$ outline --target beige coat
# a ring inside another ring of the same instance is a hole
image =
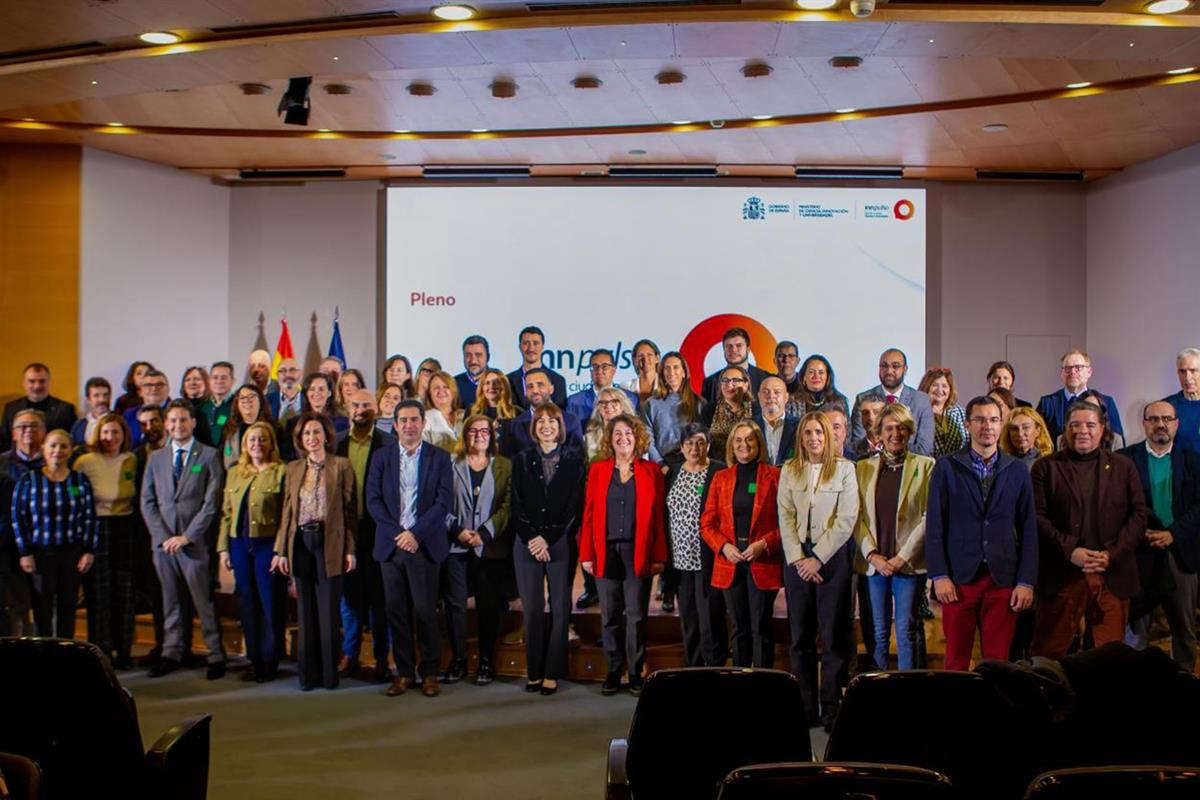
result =
[[[803,476],[797,479],[790,464],[783,466],[778,489],[779,519],[782,542],[786,563],[791,564],[805,557],[801,544],[811,537],[814,555],[824,564],[833,558],[852,536],[859,513],[859,497],[854,462],[838,458],[832,479],[811,491],[809,465],[804,466]],[[812,531],[807,530],[811,519]]]
[[[356,506],[357,500],[353,467],[348,458],[328,454],[325,467],[326,505],[324,557],[327,574],[331,577],[343,574],[344,556],[355,554]],[[282,514],[274,549],[277,554],[287,557],[291,565],[294,539],[299,522],[299,496],[307,465],[305,457],[287,463]]]
[[[933,458],[909,452],[906,457],[901,482],[896,525],[897,555],[904,559],[907,565],[900,573],[904,574],[921,574],[925,572],[924,541],[929,484],[935,462]],[[880,453],[856,463],[860,502],[859,515],[854,535],[857,545],[855,570],[872,576],[877,570],[865,560],[867,556],[877,549],[875,507],[875,492],[882,459]]]

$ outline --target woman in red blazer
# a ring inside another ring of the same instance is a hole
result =
[[[730,466],[714,475],[701,521],[701,536],[715,553],[712,580],[713,587],[722,589],[733,622],[731,639],[734,665],[771,668],[774,660],[774,642],[772,638],[773,606],[783,579],[783,561],[777,502],[777,490],[780,470],[765,461],[767,450],[762,431],[753,421],[743,420],[731,428],[726,447],[726,461]]]
[[[599,458],[589,469],[580,539],[580,562],[585,571],[596,576],[602,614],[602,636],[608,664],[608,672],[601,693],[610,696],[619,690],[623,666],[628,668],[630,694],[641,694],[645,651],[645,630],[653,575],[662,571],[667,555],[663,526],[665,490],[660,466],[644,458],[650,447],[650,438],[641,420],[622,413],[608,422]]]

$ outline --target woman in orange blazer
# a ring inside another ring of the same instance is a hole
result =
[[[664,528],[664,482],[660,466],[644,458],[650,447],[650,436],[640,420],[624,413],[609,420],[601,446],[600,459],[591,465],[587,478],[583,520],[579,535],[581,568],[596,576],[602,614],[602,636],[609,669],[601,693],[610,696],[619,690],[623,666],[628,668],[630,694],[641,694],[645,653],[645,630],[653,575],[661,572],[667,556]]]
[[[766,443],[760,428],[752,421],[742,420],[730,430],[726,446],[726,461],[730,466],[714,475],[701,521],[701,536],[716,554],[711,585],[722,590],[732,619],[732,652],[735,666],[772,667],[774,658],[772,631],[773,605],[782,585],[783,571],[782,543],[778,518],[777,493],[780,470],[766,462]]]

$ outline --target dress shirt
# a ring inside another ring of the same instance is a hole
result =
[[[775,464],[777,459],[776,456],[779,451],[781,446],[787,446],[781,440],[785,424],[786,414],[781,414],[776,421],[769,420],[763,417],[764,425],[763,431],[767,445],[768,463]]]
[[[291,399],[287,398],[281,391],[279,394],[279,411],[277,415],[278,419],[283,420],[291,416],[300,414],[303,410],[302,403],[303,394],[299,387]]]
[[[194,439],[190,439],[183,443],[179,443],[173,440],[171,441],[172,449],[172,465],[178,457],[179,451],[184,451],[184,458],[183,463],[185,468],[187,465],[187,452],[191,449]]]
[[[399,488],[401,503],[400,525],[403,530],[411,530],[416,523],[417,511],[419,463],[421,450],[421,444],[410,454],[402,444],[398,444],[400,465],[400,483]]]

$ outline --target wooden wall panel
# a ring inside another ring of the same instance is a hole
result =
[[[0,144],[0,399],[6,400],[21,393],[21,368],[30,361],[44,361],[52,371],[51,392],[74,403],[79,390],[79,300],[81,148],[73,145]]]

